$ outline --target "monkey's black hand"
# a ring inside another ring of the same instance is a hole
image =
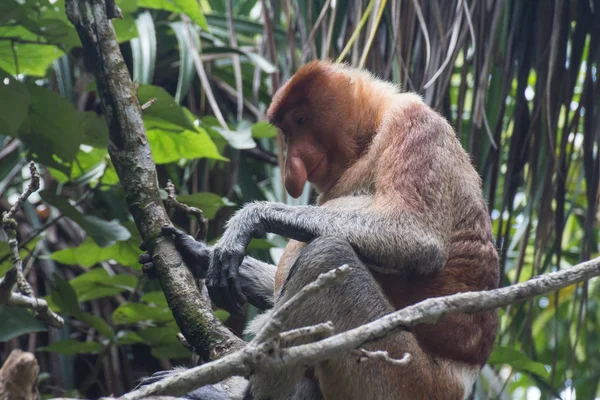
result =
[[[253,237],[265,237],[265,228],[260,220],[257,207],[252,204],[243,208],[230,219],[227,229],[221,238],[213,248],[206,281],[206,285],[211,299],[215,304],[233,314],[243,314],[243,305],[248,301],[242,291],[239,278],[239,268],[244,259],[247,247]]]
[[[162,235],[171,237],[177,249],[193,275],[197,279],[205,279],[209,265],[210,259],[211,248],[202,242],[196,241],[193,237],[178,229],[169,225],[165,225],[162,229]],[[155,278],[156,274],[151,255],[146,253],[139,256],[139,262],[143,265],[142,269],[151,279]],[[143,251],[146,249],[141,247]]]

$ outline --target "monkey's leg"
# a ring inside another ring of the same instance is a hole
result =
[[[411,361],[406,365],[397,366],[378,360],[359,362],[357,355],[345,354],[329,360],[315,367],[317,376],[324,399],[382,399],[462,399],[464,390],[463,385],[450,369],[450,363],[424,354],[412,332],[398,331],[384,338],[364,346],[368,351],[385,350],[393,358],[399,359],[407,352],[411,354]],[[359,259],[351,246],[342,239],[330,237],[316,238],[302,249],[275,304],[281,304],[291,297],[307,284],[315,280],[320,274],[347,263],[352,268],[348,277],[340,284],[320,292],[307,301],[295,313],[288,329],[332,321],[337,333],[365,324],[395,310],[367,268]],[[258,374],[251,377],[251,390],[255,400],[272,400],[285,399],[296,381],[301,378],[303,370],[279,370],[262,375]]]

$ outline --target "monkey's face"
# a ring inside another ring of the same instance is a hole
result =
[[[343,129],[338,125],[325,122],[324,118],[320,118],[319,112],[308,105],[302,105],[289,111],[279,125],[280,130],[283,135],[286,144],[287,152],[285,160],[285,170],[284,177],[286,190],[294,199],[301,195],[306,181],[311,182],[320,193],[327,191],[336,183],[348,162],[348,156],[345,143],[348,139],[343,133]]]
[[[327,180],[327,172],[329,164],[327,149],[315,133],[313,117],[307,108],[302,106],[288,111],[279,126],[285,141],[287,153],[285,160],[285,169],[284,178],[286,190],[294,199],[301,195],[306,181],[313,183],[319,190],[323,190]]]
[[[307,64],[299,69],[297,73],[276,92],[267,113],[268,120],[279,128],[285,140],[287,148],[284,177],[286,189],[294,199],[300,196],[306,181],[311,182],[319,192],[323,193],[333,187],[349,164],[353,156],[353,133],[357,126],[349,100],[352,92],[350,79],[346,74],[338,72],[329,64],[316,62]]]

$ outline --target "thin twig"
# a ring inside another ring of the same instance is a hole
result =
[[[142,111],[146,110],[147,109],[155,103],[157,99],[154,97],[152,98],[142,105],[141,106]]]
[[[361,348],[355,351],[360,355],[359,362],[365,362],[369,360],[380,360],[390,364],[398,366],[402,366],[406,365],[411,361],[412,357],[410,353],[405,353],[401,359],[396,359],[391,357],[387,351],[370,351]]]
[[[21,307],[31,309],[36,312],[39,319],[51,326],[57,328],[62,328],[64,324],[63,318],[49,309],[48,304],[46,300],[28,296],[17,293],[12,293],[6,304],[7,306]]]
[[[23,273],[22,262],[19,252],[19,246],[17,238],[17,223],[15,219],[16,213],[20,210],[31,194],[39,189],[40,183],[40,177],[33,161],[30,164],[31,180],[25,192],[21,195],[10,209],[2,215],[2,227],[8,238],[12,268],[7,273],[4,278],[0,283],[0,304],[5,304],[11,306],[23,307],[31,309],[35,311],[40,319],[51,326],[59,328],[64,325],[63,319],[58,315],[50,310],[45,300],[36,299],[32,288],[27,281]],[[13,293],[12,290],[16,282],[19,293]]]
[[[327,337],[332,335],[334,331],[334,327],[332,322],[328,320],[328,322],[306,327],[303,327],[283,332],[279,335],[279,339],[283,342],[286,342],[310,336],[316,337],[323,336]]]
[[[206,237],[207,231],[207,225],[208,221],[204,216],[202,210],[199,209],[180,202],[176,199],[175,187],[170,178],[167,182],[165,189],[166,189],[168,196],[165,202],[168,208],[176,208],[181,210],[187,215],[193,215],[197,219],[199,226],[199,230],[196,236],[198,239],[204,241]]]

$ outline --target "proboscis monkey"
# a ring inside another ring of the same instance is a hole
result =
[[[348,330],[425,299],[467,291],[494,289],[499,285],[499,266],[487,208],[482,196],[480,179],[448,122],[413,93],[401,93],[395,85],[377,79],[365,71],[318,60],[304,66],[276,93],[266,116],[279,129],[286,141],[285,186],[289,194],[297,198],[308,180],[320,194],[317,206],[290,206],[268,202],[249,203],[232,217],[222,238],[211,248],[192,240],[172,228],[168,228],[188,264],[203,266],[196,274],[205,278],[213,302],[232,312],[239,312],[247,299],[265,308],[274,300],[275,308],[320,274],[347,263],[352,270],[344,282],[318,294],[296,311],[288,329],[332,321],[337,332]],[[411,331],[400,330],[367,345],[366,349],[387,351],[391,357],[401,358],[407,352],[413,357],[406,367],[375,360],[359,363],[355,355],[345,354],[316,366],[309,380],[302,369],[285,369],[251,376],[247,398],[255,400],[301,398],[348,399],[462,399],[467,397],[480,370],[489,357],[498,327],[495,311],[447,316],[434,325],[419,325]],[[267,231],[291,238],[273,276],[273,267],[244,256],[251,237],[264,235]]]

